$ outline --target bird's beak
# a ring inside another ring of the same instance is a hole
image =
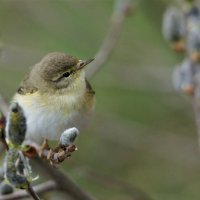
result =
[[[78,65],[77,63],[77,68],[75,69],[79,70],[83,68],[94,60],[94,58],[86,60],[85,61],[83,60],[79,60]]]

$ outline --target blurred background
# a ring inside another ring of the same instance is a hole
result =
[[[79,151],[74,153],[70,161],[65,161],[61,167],[84,189],[100,200],[125,200],[134,199],[141,190],[148,194],[153,200],[169,200],[174,199],[178,200],[199,199],[200,195],[199,189],[200,181],[200,159],[197,142],[197,136],[192,107],[190,100],[174,91],[171,82],[171,75],[173,68],[184,58],[175,54],[164,40],[161,33],[161,24],[163,12],[170,1],[166,0],[137,0],[132,15],[125,20],[119,41],[110,59],[96,75],[90,81],[96,92],[96,111],[88,130],[82,131],[77,143]],[[0,93],[9,101],[27,70],[49,52],[57,51],[69,53],[83,59],[93,57],[97,52],[110,25],[110,17],[112,13],[114,0],[0,0]],[[58,194],[52,192],[45,195],[44,199],[59,199]],[[60,199],[65,199],[61,195]]]

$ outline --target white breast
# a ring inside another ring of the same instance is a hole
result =
[[[27,120],[27,129],[26,138],[34,141],[40,143],[45,138],[52,140],[58,140],[63,131],[69,128],[74,127],[80,128],[79,125],[80,113],[83,95],[75,96],[71,96],[67,95],[57,96],[45,97],[45,102],[38,93],[31,95],[21,95],[17,94],[14,99],[14,101],[18,102],[21,107],[23,108],[25,116]]]

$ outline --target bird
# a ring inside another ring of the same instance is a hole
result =
[[[85,125],[94,109],[95,103],[95,93],[90,84],[87,80],[85,74],[85,66],[92,62],[95,58],[84,60],[80,59],[62,52],[51,52],[45,56],[36,64],[32,66],[20,84],[18,89],[12,100],[12,103],[17,103],[23,110],[26,121],[26,133],[25,140],[32,141],[41,144],[45,139],[49,140],[58,141],[62,133],[68,128],[75,127],[79,129]]]

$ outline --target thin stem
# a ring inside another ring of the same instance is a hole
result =
[[[49,181],[45,182],[41,184],[37,185],[33,187],[34,191],[38,194],[42,194],[49,191],[56,190],[57,188],[57,186],[55,182],[53,181]],[[16,200],[23,199],[29,197],[29,194],[24,190],[17,190],[19,191],[15,191],[13,194],[3,195],[5,196],[0,196],[0,200]]]
[[[29,187],[28,185],[27,191],[31,197],[35,200],[40,200],[40,198],[37,194],[33,189],[31,185],[29,183]]]
[[[113,13],[111,17],[111,24],[102,44],[100,48],[95,57],[95,59],[88,67],[87,73],[87,77],[90,78],[94,76],[97,72],[108,60],[114,49],[115,45],[116,45],[120,35],[122,28],[123,23],[125,18],[131,13],[132,7],[132,1],[130,0],[116,0],[115,3]]]
[[[37,164],[45,174],[49,176],[56,182],[58,189],[59,190],[67,192],[70,197],[75,200],[94,200],[96,199],[82,189],[68,176],[63,172],[62,171],[57,169],[58,168],[54,168],[41,159],[40,158],[36,158],[35,160],[35,164]]]

